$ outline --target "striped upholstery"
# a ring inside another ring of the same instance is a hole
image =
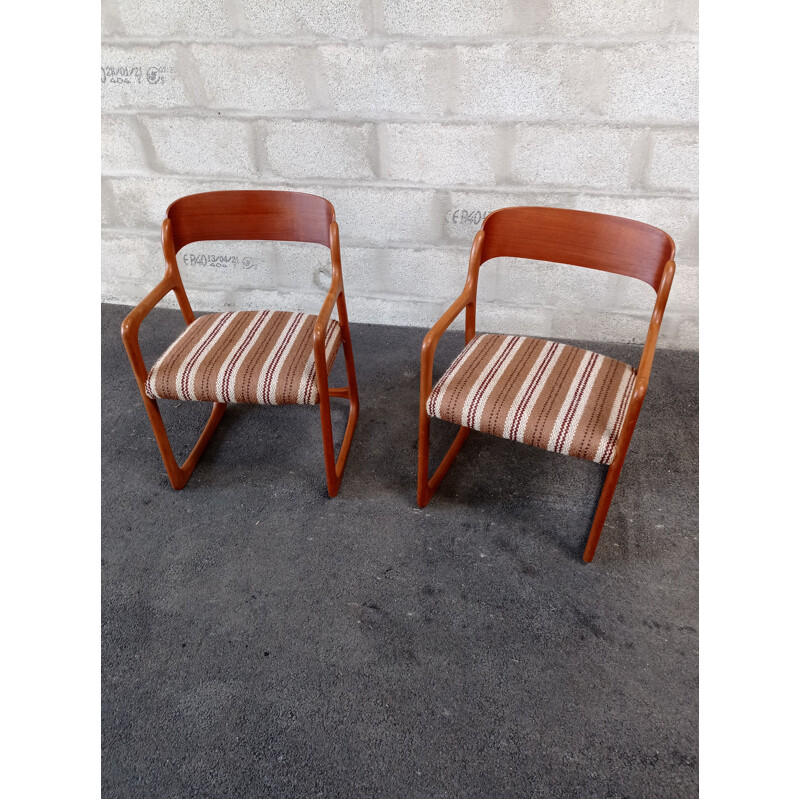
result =
[[[313,330],[317,316],[293,312],[244,311],[204,315],[193,322],[158,360],[150,371],[145,386],[146,394],[151,398],[279,405],[284,404],[317,404],[319,399],[313,350]],[[341,340],[341,329],[337,321],[331,320],[327,327],[326,350],[328,369],[333,364]]]
[[[607,464],[613,460],[618,436],[632,393],[636,372],[632,367],[594,352],[540,339],[492,334],[476,336],[456,358],[434,388],[427,402],[428,415],[470,428],[553,451]]]

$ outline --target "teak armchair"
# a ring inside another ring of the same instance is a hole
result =
[[[511,207],[490,213],[475,237],[470,254],[467,281],[461,295],[426,335],[422,346],[421,359],[417,502],[420,507],[426,507],[472,429],[609,465],[583,557],[586,562],[592,561],[647,389],[656,342],[674,274],[674,243],[670,236],[655,227],[623,218],[581,211],[539,207]],[[483,262],[502,256],[561,263],[602,270],[643,280],[656,290],[655,304],[638,369],[589,351],[540,339],[490,334],[475,337],[478,273]],[[434,354],[441,335],[465,309],[465,347],[433,388],[432,379]],[[460,430],[434,475],[429,478],[429,440],[431,416],[459,424]]]
[[[167,268],[161,281],[123,321],[121,335],[173,489],[184,487],[230,401],[273,405],[294,403],[320,406],[324,460],[328,493],[332,498],[337,494],[357,421],[359,406],[355,369],[342,277],[338,229],[333,206],[322,197],[290,191],[218,191],[190,195],[172,202],[162,225],[162,246]],[[332,271],[331,286],[317,316],[292,312],[248,311],[194,316],[177,266],[176,253],[192,242],[212,240],[268,240],[318,243],[329,247]],[[157,398],[213,402],[212,412],[200,437],[183,465],[176,462],[157,403]],[[172,290],[188,327],[148,371],[141,353],[138,336],[140,325],[149,312]],[[349,418],[337,460],[334,451],[329,397],[349,398]],[[344,354],[348,387],[329,388],[327,376],[341,344]],[[338,321],[330,319],[335,304],[338,310]]]

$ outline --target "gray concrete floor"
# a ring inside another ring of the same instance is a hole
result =
[[[102,790],[105,797],[695,797],[698,792],[698,361],[696,353],[658,351],[648,394],[594,562],[588,566],[580,559],[606,468],[474,432],[430,505],[421,512],[415,502],[420,329],[352,325],[362,410],[339,497],[326,497],[318,408],[231,406],[185,490],[171,490],[118,333],[126,307],[102,307],[102,565]],[[186,455],[208,412],[206,404],[163,403],[164,417],[180,458]],[[178,312],[157,309],[142,327],[142,344],[149,364],[182,327]],[[463,334],[443,339],[436,364],[440,372],[460,348]],[[440,457],[456,428],[434,421],[432,452]],[[593,348],[635,364],[639,348],[604,344]],[[346,421],[346,402],[334,400],[337,446]]]

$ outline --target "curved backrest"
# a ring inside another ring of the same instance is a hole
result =
[[[321,197],[300,192],[262,190],[234,190],[199,193],[182,197],[168,206],[167,217],[171,223],[173,241],[176,252],[190,242],[214,240],[263,240],[313,242],[330,246],[330,223],[335,220],[334,209],[330,202]]]
[[[674,257],[674,243],[670,236],[658,228],[636,221],[614,216],[583,211],[542,207],[509,207],[488,214],[482,226],[485,233],[480,264],[496,257],[516,257],[576,265],[633,277],[645,281],[657,291],[664,265]]]

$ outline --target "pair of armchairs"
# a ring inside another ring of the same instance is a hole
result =
[[[424,338],[421,359],[417,501],[420,507],[427,505],[472,429],[554,451],[609,465],[584,554],[584,561],[592,560],[646,391],[658,333],[675,270],[673,241],[665,232],[640,222],[588,212],[540,207],[511,207],[490,213],[474,238],[464,291]],[[163,279],[124,320],[121,335],[172,486],[180,490],[187,482],[229,403],[319,405],[328,495],[337,495],[359,413],[358,388],[343,285],[338,228],[333,207],[325,198],[289,191],[222,191],[188,195],[171,204],[161,228],[166,269]],[[482,263],[500,256],[526,258],[598,269],[643,280],[656,291],[655,305],[638,369],[587,350],[535,338],[475,333],[478,276]],[[318,315],[268,311],[240,311],[194,316],[178,270],[176,253],[191,242],[211,240],[264,240],[320,243],[330,249],[332,281]],[[177,464],[156,402],[163,399],[213,402],[208,423],[184,464]],[[148,371],[137,340],[141,321],[170,292],[174,292],[188,327]],[[433,387],[433,358],[440,337],[462,311],[466,312],[465,347]],[[459,425],[455,439],[433,476],[429,477],[429,433],[431,416]],[[330,397],[349,399],[349,419],[337,459],[335,454],[330,416]],[[347,387],[329,387],[328,375],[340,347],[345,357]],[[330,318],[336,305],[338,320]]]

